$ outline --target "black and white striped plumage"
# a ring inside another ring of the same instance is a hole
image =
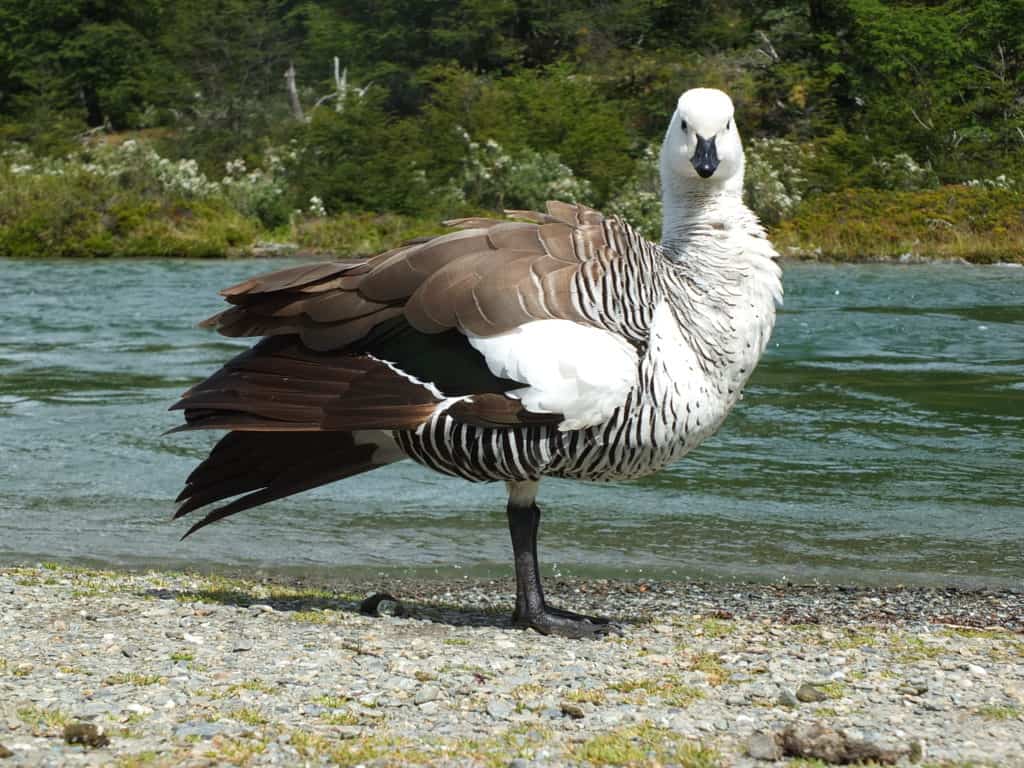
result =
[[[536,571],[536,481],[551,476],[603,481],[643,476],[684,455],[718,428],[737,399],[768,339],[782,291],[774,252],[756,219],[741,202],[743,156],[728,96],[700,88],[682,95],[661,153],[665,211],[662,246],[643,239],[627,223],[575,204],[549,203],[547,213],[510,212],[512,220],[471,219],[452,222],[457,231],[363,260],[296,267],[246,281],[222,293],[233,307],[205,322],[226,335],[267,337],[182,396],[187,429],[212,428],[231,430],[187,481],[178,515],[228,498],[189,531],[243,509],[409,457],[434,470],[474,481],[507,481],[519,590],[516,619],[541,631],[577,636],[601,633],[603,625],[545,605]]]

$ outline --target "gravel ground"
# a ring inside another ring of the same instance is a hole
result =
[[[349,583],[324,585],[165,573],[130,574],[42,566],[0,569],[0,757],[0,765],[285,765],[308,764],[544,766],[562,765],[813,766],[860,759],[939,766],[1024,766],[1024,594],[909,588],[888,589],[562,580],[548,585],[552,602],[579,610],[603,613],[624,622],[625,636],[594,642],[569,641],[511,629],[506,618],[514,592],[511,581]],[[402,601],[380,606],[395,615],[367,616],[359,613],[359,601],[384,589]]]

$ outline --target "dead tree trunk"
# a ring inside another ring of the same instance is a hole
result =
[[[293,62],[289,62],[289,67],[284,76],[286,81],[291,109],[292,113],[296,120],[301,121],[305,121],[305,117],[300,102],[296,84],[296,73]]]

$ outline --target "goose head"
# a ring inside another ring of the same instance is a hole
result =
[[[661,156],[663,182],[680,178],[688,187],[725,185],[729,186],[742,185],[744,158],[741,140],[735,123],[733,103],[727,94],[717,89],[697,88],[684,92],[680,97],[667,130]]]

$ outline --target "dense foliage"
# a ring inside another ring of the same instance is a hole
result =
[[[658,200],[654,160],[666,117],[682,89],[698,85],[720,86],[732,93],[748,146],[748,191],[752,205],[770,225],[789,220],[829,194],[852,188],[917,192],[969,181],[1014,186],[1024,179],[1024,0],[693,0],[570,0],[560,3],[502,0],[142,0],[126,4],[97,0],[0,0],[0,133],[7,166],[20,166],[20,194],[0,193],[7,206],[46,196],[53,177],[29,171],[61,165],[77,185],[160,203],[229,210],[263,228],[288,226],[319,237],[332,228],[312,226],[309,220],[344,213],[355,222],[364,211],[433,219],[486,209],[535,206],[547,196],[578,199],[628,214],[656,234]],[[161,188],[160,174],[190,174],[203,189]],[[135,170],[115,172],[128,132]],[[293,66],[298,104],[291,104],[284,74]],[[97,206],[85,219],[102,222],[118,216]],[[9,207],[0,211],[0,228],[24,214]],[[14,183],[9,167],[1,180]]]

